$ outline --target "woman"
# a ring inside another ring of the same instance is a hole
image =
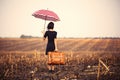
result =
[[[50,22],[47,27],[48,30],[45,32],[44,37],[44,41],[47,37],[48,39],[48,41],[46,49],[46,55],[48,55],[48,52],[53,51],[57,51],[58,50],[57,47],[57,41],[56,40],[57,36],[57,32],[53,30],[54,28],[54,23],[52,22]],[[53,72],[54,70],[54,65],[48,65],[49,72]]]

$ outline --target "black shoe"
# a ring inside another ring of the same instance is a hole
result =
[[[55,70],[52,70],[52,73],[55,73]]]
[[[49,73],[52,73],[54,71],[50,70],[49,69]]]

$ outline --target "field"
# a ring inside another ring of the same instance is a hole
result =
[[[0,41],[0,80],[120,80],[120,40],[119,38],[111,39],[99,39],[95,38],[77,39],[61,39],[59,38],[57,42],[58,42],[58,50],[64,53],[65,53],[65,58],[66,64],[64,65],[56,65],[55,72],[53,73],[49,73],[47,67],[47,56],[45,55],[44,54],[47,41],[43,41],[42,39],[38,38],[25,39],[13,38],[1,38]],[[100,60],[104,63],[99,66],[99,61]],[[98,76],[98,72],[100,73]],[[109,70],[106,69],[108,68]],[[105,67],[104,65],[105,63]]]

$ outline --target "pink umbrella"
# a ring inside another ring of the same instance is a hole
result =
[[[45,20],[44,29],[45,31],[45,28],[46,20],[51,21],[60,21],[59,16],[58,18],[57,14],[52,11],[48,10],[39,10],[35,12],[32,14],[32,15],[37,18],[39,18]]]

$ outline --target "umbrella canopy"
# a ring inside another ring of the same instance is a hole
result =
[[[37,11],[32,14],[34,17],[42,19],[46,21],[46,20],[53,21],[60,21],[59,16],[58,18],[57,14],[52,11],[48,10],[39,10]]]
[[[44,35],[45,29],[46,20],[51,21],[60,21],[60,20],[56,13],[52,12],[54,11],[47,10],[41,9],[43,10],[39,10],[33,13],[32,16],[37,17],[35,18],[39,18],[45,20],[44,26],[44,30],[42,32]]]

